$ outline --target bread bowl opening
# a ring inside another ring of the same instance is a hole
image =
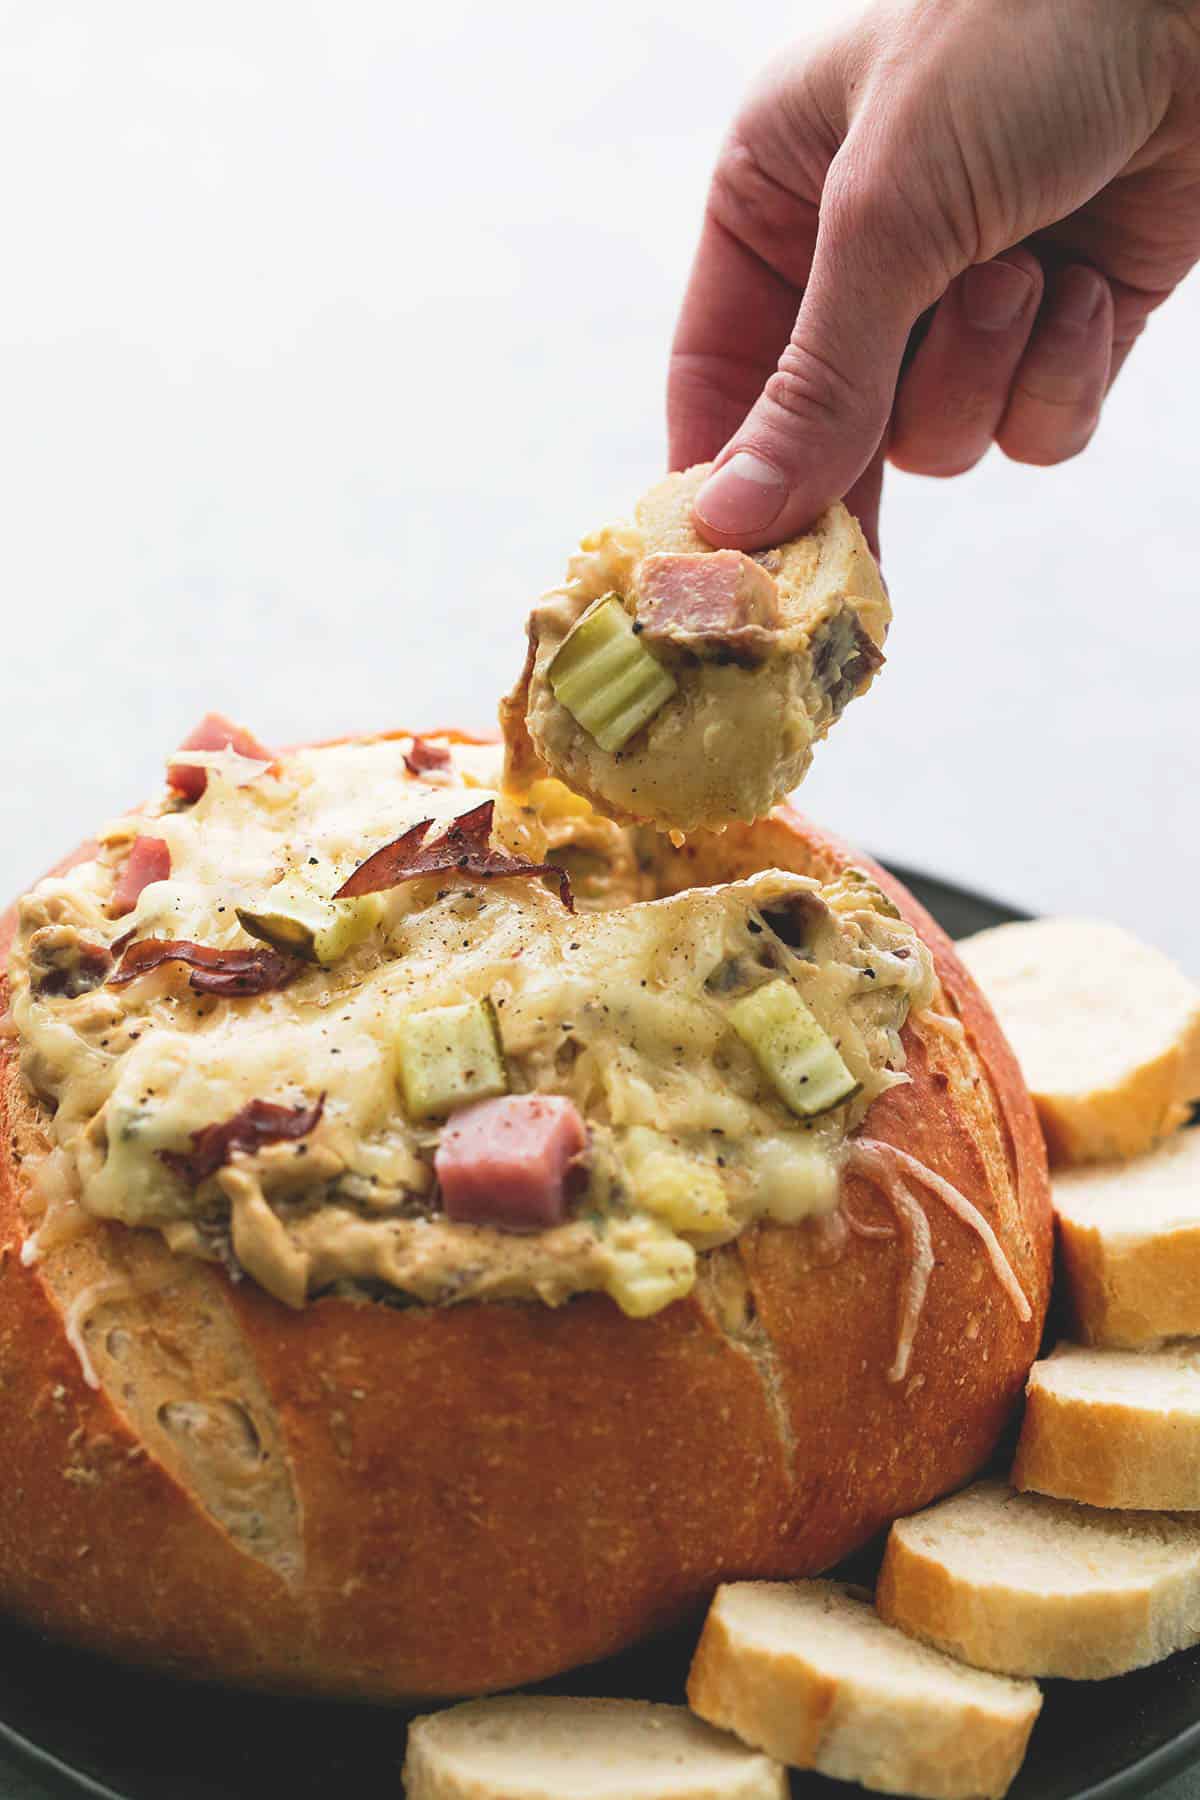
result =
[[[501,794],[498,749],[441,735],[371,738],[282,754],[196,750],[203,783],[173,781],[150,807],[103,830],[97,854],[24,897],[13,961],[13,1009],[25,1080],[45,1107],[57,1181],[78,1217],[159,1232],[173,1253],[220,1263],[296,1308],[327,1294],[400,1306],[510,1299],[556,1305],[581,1292],[605,1292],[630,1316],[648,1316],[691,1290],[700,1257],[762,1219],[795,1224],[836,1209],[848,1143],[879,1096],[905,1079],[902,1025],[932,995],[931,959],[916,933],[863,872],[806,872],[802,840],[779,818],[679,842],[610,821],[553,779],[538,781],[518,802]],[[53,1244],[54,1208],[42,1197],[41,1248]]]

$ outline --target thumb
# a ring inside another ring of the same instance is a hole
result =
[[[947,266],[934,234],[924,230],[911,212],[866,181],[851,186],[838,177],[836,159],[826,183],[811,273],[790,340],[756,404],[722,452],[694,504],[695,522],[704,537],[718,546],[751,549],[777,543],[806,529],[823,508],[846,494],[867,468],[886,431],[908,335],[920,314],[942,292],[957,268]]]

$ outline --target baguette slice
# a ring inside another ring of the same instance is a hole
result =
[[[1094,1350],[1065,1344],[1032,1369],[1027,1391],[1027,1404],[1012,1476],[1015,1487],[1099,1507],[1200,1511],[1200,1343],[1192,1341],[1150,1351]]]
[[[778,1764],[710,1727],[681,1707],[632,1701],[512,1695],[472,1701],[412,1721],[402,1779],[408,1800],[787,1800],[787,1776]]]
[[[1088,1344],[1129,1348],[1150,1347],[1172,1337],[1200,1336],[1200,1130],[1187,1130],[1135,1161],[1066,1172],[1055,1178],[1052,1189],[1063,1265],[1077,1336]]]
[[[1115,925],[1072,917],[1003,925],[977,934],[957,946],[965,964],[981,985],[1013,1047],[1038,1110],[1052,1165],[1068,1165],[1134,1156],[1186,1122],[1190,1102],[1200,1096],[1200,990],[1161,953]]]
[[[701,1716],[785,1762],[881,1791],[944,1800],[1003,1796],[1020,1766],[1042,1698],[1036,1685],[974,1670],[897,1632],[877,1616],[866,1593],[835,1581],[819,1580],[795,1584],[734,1582],[717,1589],[688,1679],[689,1702]]]
[[[1200,1639],[1200,1520],[1148,1512],[1114,1513],[1013,1491],[1001,1482],[983,1482],[891,1528],[875,1601],[882,1617],[913,1635],[976,1666],[1013,1675],[1099,1679],[1153,1663]]]

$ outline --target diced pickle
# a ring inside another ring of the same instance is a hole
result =
[[[619,751],[660,709],[677,689],[673,676],[640,642],[632,621],[616,594],[610,594],[593,603],[577,622],[552,659],[547,677],[556,698],[605,752]]]
[[[400,1023],[397,1055],[400,1081],[409,1113],[416,1118],[437,1117],[474,1101],[503,1095],[509,1088],[494,1006],[487,999],[405,1014]]]
[[[851,1098],[860,1087],[835,1045],[796,990],[781,978],[753,991],[731,1008],[729,1019],[786,1105],[799,1116],[810,1117],[827,1111]]]
[[[259,907],[237,907],[237,917],[248,934],[283,951],[322,965],[329,966],[366,937],[379,918],[379,906],[376,896],[340,901],[325,898],[298,885],[283,883],[272,889]]]

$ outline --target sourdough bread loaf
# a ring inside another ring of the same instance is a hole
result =
[[[843,1179],[843,1213],[790,1227],[767,1219],[699,1258],[694,1292],[649,1318],[628,1318],[604,1295],[401,1307],[330,1293],[295,1310],[220,1266],[171,1252],[160,1234],[105,1220],[30,1256],[41,1208],[33,1179],[48,1157],[48,1116],[20,1082],[15,1044],[3,1039],[4,1154],[0,1160],[0,1435],[8,1461],[0,1495],[0,1606],[41,1629],[115,1656],[183,1674],[279,1690],[393,1699],[453,1696],[520,1684],[605,1655],[700,1607],[724,1576],[795,1577],[828,1567],[887,1523],[968,1479],[985,1460],[1019,1396],[1038,1343],[1051,1272],[1048,1186],[1037,1124],[1022,1081],[993,1018],[941,932],[900,886],[876,870],[876,878],[932,949],[939,985],[936,1007],[904,1026],[908,1079],[873,1104],[864,1128],[877,1150]],[[785,808],[759,824],[690,840],[669,864],[674,887],[729,880],[772,866],[830,878],[862,860]],[[1023,1308],[998,1276],[1007,1267]]]

